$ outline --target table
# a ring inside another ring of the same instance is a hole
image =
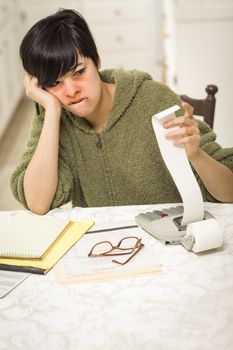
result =
[[[112,350],[168,350],[172,349],[207,350],[221,349],[228,350],[233,349],[233,205],[205,203],[205,208],[216,217],[224,231],[224,248],[196,255],[187,251],[181,246],[164,246],[158,240],[156,244],[158,257],[164,272],[154,275],[124,279],[61,285],[57,283],[52,269],[46,276],[31,275],[5,298],[0,301],[0,349],[14,350],[23,349],[46,350],[51,349],[62,350],[66,349],[95,350],[105,349]],[[127,207],[55,209],[48,214],[71,219],[94,218],[96,223],[121,220],[132,220],[137,213],[164,207],[159,204],[149,206],[125,206]],[[16,212],[0,212],[1,220]]]

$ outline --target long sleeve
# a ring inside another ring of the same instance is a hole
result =
[[[201,143],[200,145],[201,149],[207,153],[213,158],[226,166],[233,171],[233,148],[222,148],[216,141],[216,135],[214,132],[206,123],[199,121],[199,127],[201,134]],[[198,175],[195,172],[195,175],[198,181],[200,187],[202,191],[204,201],[216,202],[216,199],[207,191]]]
[[[43,126],[44,116],[43,110],[40,115],[33,118],[32,124],[32,128],[30,138],[27,145],[27,149],[21,158],[20,163],[16,169],[13,173],[11,177],[11,188],[14,195],[17,200],[26,208],[28,208],[24,193],[24,188],[23,184],[24,176],[26,169],[29,163],[32,158],[38,143],[41,132]],[[51,209],[62,205],[72,200],[73,194],[73,177],[71,169],[69,163],[68,164],[69,159],[66,154],[65,150],[61,145],[59,148],[59,162],[58,160],[59,168],[58,172],[59,174],[59,178],[56,193],[51,206]]]

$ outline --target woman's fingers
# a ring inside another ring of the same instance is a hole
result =
[[[174,145],[189,145],[194,147],[195,149],[197,145],[198,146],[199,146],[200,140],[200,135],[196,134],[190,134],[192,135],[187,135],[181,138],[175,139],[173,141]]]
[[[183,126],[188,126],[197,125],[196,121],[195,121],[189,117],[185,116],[181,116],[179,117],[173,118],[163,124],[166,129],[178,126],[182,127]]]
[[[27,74],[24,76],[23,83],[25,88],[26,94],[28,97],[32,97],[33,93],[34,90],[38,88],[38,79],[35,77],[31,76]]]
[[[185,116],[191,119],[193,118],[193,112],[194,110],[192,106],[185,102],[182,102],[182,107],[184,108],[185,112],[184,116]]]
[[[200,142],[200,133],[198,123],[193,118],[193,107],[188,104],[184,102],[182,106],[185,112],[183,116],[176,117],[171,119],[164,123],[164,127],[168,130],[166,137],[167,139],[172,141],[176,145],[184,145],[188,157],[190,157],[198,151]],[[171,130],[170,130],[169,132],[169,128],[176,128]]]
[[[199,130],[196,126],[192,126],[192,125],[190,126],[184,126],[168,133],[166,134],[166,138],[169,139],[175,139],[180,138],[184,136],[190,136],[195,134],[199,134]]]
[[[23,81],[25,89],[25,92],[27,96],[41,105],[46,109],[49,107],[53,106],[55,108],[59,107],[57,108],[61,109],[61,103],[57,98],[47,91],[41,87],[39,83],[37,78],[28,74],[27,73],[24,77]]]

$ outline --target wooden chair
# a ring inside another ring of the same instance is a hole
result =
[[[208,85],[205,90],[207,94],[206,98],[202,99],[194,99],[186,95],[180,95],[181,99],[185,102],[189,103],[194,109],[194,115],[201,116],[203,117],[205,122],[213,129],[214,119],[215,106],[216,100],[215,95],[218,91],[218,87],[215,85]]]

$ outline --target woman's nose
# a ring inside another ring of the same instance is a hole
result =
[[[75,97],[77,93],[81,92],[80,91],[80,89],[77,85],[77,82],[74,82],[72,79],[68,78],[67,77],[65,84],[66,91],[66,95],[69,97]]]

